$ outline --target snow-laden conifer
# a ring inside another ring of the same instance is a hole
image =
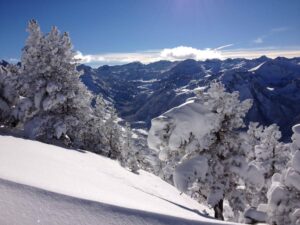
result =
[[[295,224],[300,224],[300,125],[298,124],[292,127],[294,133],[292,137],[293,143],[290,145],[292,153],[292,158],[285,169],[280,173],[275,173],[272,178],[271,188],[268,191],[268,210],[269,224],[283,225],[290,224],[297,225]]]
[[[11,127],[16,126],[18,122],[14,116],[14,112],[16,108],[16,106],[20,100],[20,98],[18,90],[18,82],[17,78],[18,76],[19,70],[18,66],[9,64],[4,67],[5,66],[0,66],[0,125],[2,126],[6,126]]]
[[[165,170],[167,174],[172,176],[176,187],[182,191],[187,192],[191,194],[200,201],[205,201],[209,205],[215,209],[215,218],[223,219],[223,202],[226,198],[236,213],[243,210],[242,191],[238,188],[240,177],[261,183],[262,177],[259,173],[254,180],[252,175],[257,172],[257,168],[248,166],[246,162],[245,153],[242,147],[242,140],[239,134],[239,129],[244,127],[243,119],[252,104],[250,100],[240,101],[238,92],[230,93],[226,92],[224,86],[220,83],[212,83],[207,92],[199,93],[197,97],[188,101],[184,104],[165,113],[161,116],[152,120],[152,126],[149,132],[148,140],[149,146],[158,151],[160,159],[165,161]]]
[[[137,148],[134,143],[132,138],[133,134],[128,123],[126,123],[124,129],[122,140],[122,145],[120,154],[118,158],[119,158],[120,164],[124,167],[128,168],[129,170],[133,172],[137,172],[139,168],[138,161],[138,155],[139,153]]]
[[[48,142],[59,140],[68,145],[75,147],[100,153],[105,153],[114,151],[114,149],[107,150],[107,132],[106,123],[108,110],[100,109],[108,107],[99,95],[98,100],[92,107],[92,95],[88,92],[86,88],[79,78],[81,74],[76,68],[77,65],[74,59],[74,53],[68,33],[62,33],[54,26],[48,34],[42,34],[36,20],[31,20],[28,25],[29,36],[23,49],[22,58],[21,78],[22,82],[21,92],[25,103],[19,105],[18,115],[19,119],[23,121],[25,134],[30,138],[39,139]],[[117,141],[119,136],[115,133]]]
[[[274,174],[282,171],[286,166],[289,160],[290,154],[289,144],[285,144],[279,141],[281,137],[281,132],[279,131],[279,127],[275,124],[268,126],[259,126],[258,123],[250,123],[248,131],[248,143],[251,150],[247,154],[248,161],[253,164],[263,173],[264,177],[264,184],[262,188],[258,190],[254,187],[250,185],[246,186],[247,197],[252,207],[256,207],[260,204],[267,204],[267,192],[269,188],[271,183],[271,179]]]

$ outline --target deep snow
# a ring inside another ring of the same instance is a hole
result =
[[[117,162],[89,152],[66,149],[33,141],[7,136],[0,136],[0,224],[7,224],[111,224],[221,224],[222,222],[202,216],[205,210],[211,214],[211,211],[178,191],[175,187],[168,184],[152,174],[142,171],[138,174],[132,173],[119,166]]]
[[[0,225],[31,225],[35,224],[52,225],[75,225],[79,224],[96,225],[102,224],[109,225],[126,225],[133,224],[146,225],[151,224],[162,225],[173,224],[171,225],[189,224],[193,225],[202,224],[211,224],[207,222],[202,223],[198,221],[187,220],[180,218],[132,209],[125,208],[93,201],[80,199],[47,191],[3,180],[0,179],[0,191],[1,195],[0,200]]]

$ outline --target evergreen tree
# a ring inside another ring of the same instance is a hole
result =
[[[25,133],[28,137],[52,143],[58,140],[70,146],[87,150],[103,154],[108,151],[113,152],[115,147],[111,145],[106,150],[107,133],[106,120],[108,111],[99,108],[107,108],[103,100],[99,101],[100,97],[93,108],[92,103],[92,97],[78,77],[82,74],[76,70],[77,63],[74,60],[74,53],[68,33],[61,34],[56,27],[52,28],[49,34],[42,34],[36,20],[30,20],[28,27],[29,36],[22,53],[22,59],[21,78],[22,82],[21,92],[24,97],[26,107],[19,107],[18,116],[24,123],[24,127]],[[115,142],[119,142],[118,138],[116,138]]]
[[[121,153],[119,157],[120,164],[124,167],[128,168],[131,171],[136,173],[137,172],[139,168],[137,160],[138,156],[138,151],[132,140],[132,133],[130,127],[128,123],[126,123],[124,128],[125,130],[123,137],[123,142],[121,150]]]
[[[20,98],[17,90],[18,86],[17,78],[18,74],[19,71],[17,66],[8,64],[6,67],[0,66],[0,125],[3,126],[7,126],[12,127],[17,125],[17,121],[14,117],[14,111],[17,104]]]
[[[230,93],[226,92],[224,86],[220,83],[212,83],[206,93],[199,93],[197,97],[187,103],[180,106],[174,111],[169,112],[172,117],[168,117],[168,113],[164,114],[157,119],[152,120],[152,126],[149,133],[148,140],[149,145],[152,146],[160,151],[159,155],[161,160],[165,161],[168,166],[167,174],[173,173],[173,179],[176,187],[185,192],[189,193],[201,202],[207,202],[215,211],[215,217],[219,219],[223,219],[223,203],[224,199],[228,200],[235,212],[241,211],[245,208],[243,204],[237,204],[238,201],[242,202],[242,191],[238,189],[239,181],[240,177],[248,178],[249,174],[253,173],[253,168],[249,168],[246,162],[245,152],[242,146],[242,141],[239,130],[244,127],[243,119],[252,104],[250,100],[240,102],[238,92]],[[159,144],[152,143],[159,139]],[[194,122],[198,120],[203,122],[200,123]],[[188,118],[184,117],[188,114]]]
[[[275,173],[272,178],[272,182],[270,187],[268,191],[268,220],[269,224],[283,225],[290,224],[297,225],[295,224],[300,224],[300,125],[298,124],[293,127],[293,137],[292,135],[293,143],[289,146],[291,147],[292,157],[291,161],[287,164],[286,168],[279,173]]]
[[[290,154],[289,145],[281,143],[279,140],[281,137],[281,132],[279,131],[279,127],[275,124],[266,127],[260,126],[256,123],[250,123],[248,133],[248,140],[249,146],[253,149],[252,154],[247,154],[248,161],[253,164],[263,173],[264,177],[264,184],[262,188],[258,190],[254,187],[246,186],[247,197],[250,205],[256,207],[260,204],[264,203],[265,205],[267,202],[267,191],[269,188],[271,183],[271,179],[274,174],[282,171],[285,167],[290,158]]]
[[[122,137],[122,131],[120,126],[118,123],[118,119],[117,115],[114,110],[110,110],[110,114],[108,119],[106,120],[105,125],[105,129],[104,133],[106,141],[107,148],[106,152],[107,152],[108,157],[116,159],[116,158],[120,157],[122,145],[121,141]]]
[[[42,34],[36,21],[30,20],[28,27],[29,36],[23,49],[21,74],[23,82],[22,94],[30,101],[31,105],[28,116],[23,118],[25,131],[28,136],[32,138],[37,138],[47,140],[54,138],[58,139],[67,134],[71,139],[75,139],[74,128],[87,118],[91,113],[89,106],[90,96],[79,79],[80,74],[76,69],[76,65],[73,60],[74,54],[70,40],[67,32],[61,35],[55,26],[47,36]]]

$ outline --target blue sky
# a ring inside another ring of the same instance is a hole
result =
[[[188,58],[202,59],[209,58],[246,57],[254,57],[264,54],[274,57],[278,55],[293,57],[300,54],[300,0],[294,0],[196,0],[86,0],[82,1],[72,0],[0,0],[0,58],[12,61],[20,58],[21,50],[27,36],[26,30],[27,21],[32,18],[37,19],[44,33],[49,32],[52,25],[56,25],[62,31],[68,31],[71,36],[74,48],[78,53],[78,57],[82,58],[84,62],[92,64],[109,64],[124,63],[139,60],[145,63],[161,59],[167,59],[174,60]]]

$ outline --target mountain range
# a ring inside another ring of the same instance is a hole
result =
[[[196,61],[191,59],[173,62],[167,61],[159,61],[154,63],[146,64],[135,62],[123,65],[110,66],[106,65],[95,68],[90,67],[86,65],[81,65],[77,68],[83,71],[81,78],[84,83],[95,95],[102,94],[106,99],[114,104],[120,117],[131,123],[132,127],[147,129],[151,126],[151,119],[160,115],[170,109],[183,103],[189,98],[195,95],[196,91],[205,91],[209,84],[214,80],[221,81],[229,92],[235,91],[239,91],[241,100],[248,99],[253,99],[253,105],[246,117],[246,123],[251,121],[258,122],[263,125],[269,125],[275,123],[281,127],[284,141],[290,141],[291,127],[296,123],[300,122],[300,57],[291,59],[280,57],[273,59],[263,56],[255,59],[242,59],[244,58],[222,60],[214,59],[203,61]]]

